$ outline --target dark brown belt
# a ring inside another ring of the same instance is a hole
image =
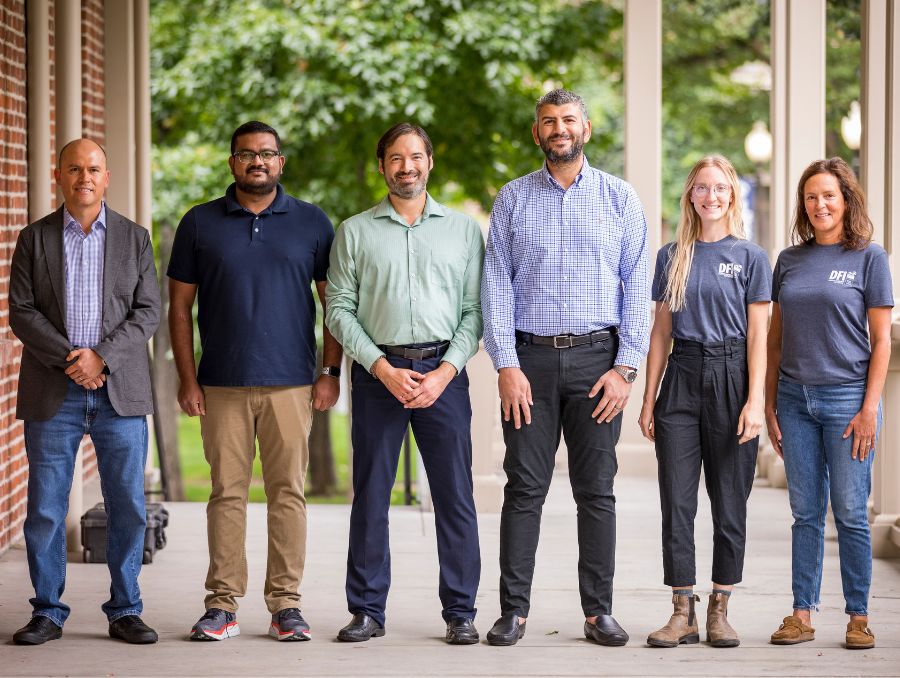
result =
[[[432,346],[422,347],[400,346],[378,345],[378,348],[388,355],[398,356],[412,360],[421,360],[434,357],[441,357],[449,349],[450,341],[444,341]]]
[[[568,334],[564,335],[548,336],[541,336],[519,331],[515,332],[517,340],[523,343],[548,346],[558,349],[564,349],[589,344],[601,342],[617,335],[617,328],[611,327],[604,330],[592,332],[587,334],[577,335]]]

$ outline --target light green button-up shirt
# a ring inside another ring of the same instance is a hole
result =
[[[410,226],[395,210],[387,197],[378,205],[343,222],[338,229],[331,251],[326,294],[326,324],[348,355],[368,370],[383,354],[377,345],[402,345],[449,340],[450,345],[442,360],[452,364],[459,373],[477,350],[482,331],[482,317],[479,300],[484,250],[483,238],[479,226],[471,217],[441,205],[427,195],[423,214]]]

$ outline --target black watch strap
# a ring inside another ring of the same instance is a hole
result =
[[[321,374],[326,375],[337,378],[339,378],[341,374],[341,368],[334,366],[326,366],[321,369]]]

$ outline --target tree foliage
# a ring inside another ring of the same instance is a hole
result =
[[[376,171],[374,151],[378,137],[393,123],[407,119],[423,125],[434,138],[436,163],[431,188],[449,195],[474,199],[488,209],[499,185],[540,165],[542,157],[529,136],[534,102],[549,81],[572,86],[574,77],[584,77],[585,62],[576,57],[588,48],[598,64],[621,64],[621,12],[617,6],[595,0],[561,3],[555,0],[353,0],[337,3],[327,0],[198,0],[188,5],[178,0],[154,0],[152,7],[152,89],[157,219],[176,220],[190,205],[220,195],[228,181],[226,159],[229,137],[236,126],[247,119],[263,119],[281,132],[287,160],[283,182],[290,192],[321,205],[337,221],[372,205],[383,193],[383,183]],[[598,157],[620,145],[613,134],[599,134],[590,151]],[[614,70],[607,67],[597,75],[601,81]]]

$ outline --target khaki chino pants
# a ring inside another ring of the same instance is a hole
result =
[[[204,387],[207,414],[201,417],[201,431],[205,456],[210,466],[212,489],[207,508],[207,522],[210,562],[205,586],[209,593],[205,599],[205,607],[235,612],[237,608],[236,598],[245,596],[248,576],[245,545],[247,502],[256,442],[258,438],[268,513],[268,556],[264,595],[268,610],[274,614],[285,608],[299,607],[299,587],[305,563],[307,524],[304,484],[308,463],[308,440],[312,416],[312,386],[292,387],[208,387]]]

